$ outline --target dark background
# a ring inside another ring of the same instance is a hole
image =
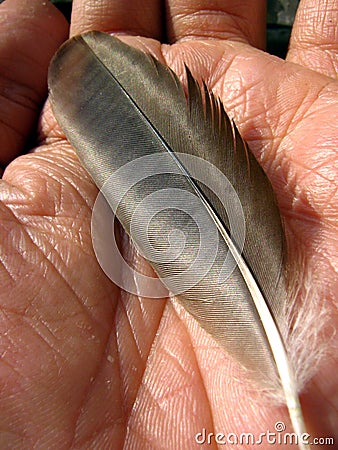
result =
[[[267,18],[267,51],[281,57],[285,57],[288,45],[292,25],[299,2],[299,0],[267,0],[268,7]],[[51,0],[63,13],[67,18],[69,20],[71,12],[72,0]],[[1,4],[4,0],[0,0]]]

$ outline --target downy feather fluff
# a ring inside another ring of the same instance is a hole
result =
[[[188,71],[188,102],[180,83],[172,71],[150,56],[128,46],[116,38],[95,31],[73,38],[62,47],[54,58],[49,71],[49,85],[53,110],[59,123],[83,164],[100,189],[116,169],[137,158],[157,152],[170,153],[172,166],[181,169],[183,176],[164,175],[152,176],[133,187],[123,200],[117,211],[120,222],[146,257],[148,251],[143,248],[138,229],[131,231],[130,222],[137,205],[148,195],[162,189],[182,189],[200,198],[200,208],[206,210],[211,221],[217,223],[219,247],[213,264],[201,280],[178,296],[178,300],[227,352],[231,354],[261,382],[262,387],[285,399],[295,431],[300,434],[305,431],[298,395],[295,373],[286,350],[285,340],[288,330],[285,306],[289,300],[285,280],[285,247],[283,229],[271,186],[263,171],[243,142],[235,126],[231,123],[220,102],[204,88],[199,87]],[[189,170],[185,170],[175,153],[186,153],[204,158],[224,173],[238,194],[245,216],[247,230],[242,255],[229,235],[229,220],[223,206],[203,184],[189,178]],[[160,278],[179,273],[192,263],[199,245],[198,228],[180,211],[169,209],[160,214],[150,228],[153,242],[161,249],[166,248],[168,234],[173,227],[179,228],[187,235],[186,244],[179,257],[169,262],[156,262],[152,264]],[[219,276],[229,247],[238,266],[224,284],[219,282]],[[112,191],[105,194],[108,201],[122,188],[117,184]],[[170,290],[175,291],[175,286],[169,285]]]

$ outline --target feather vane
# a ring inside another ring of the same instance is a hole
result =
[[[71,39],[62,47],[54,58],[49,71],[49,85],[53,110],[58,121],[83,164],[99,188],[104,187],[108,179],[121,168],[140,158],[149,158],[148,173],[124,195],[116,210],[117,217],[168,288],[177,295],[179,301],[227,352],[231,354],[261,382],[264,388],[278,393],[285,399],[295,431],[300,435],[305,430],[292,367],[282,337],[285,332],[285,304],[288,300],[285,278],[285,249],[283,227],[270,183],[225,112],[222,103],[208,92],[204,85],[201,90],[187,68],[188,100],[178,79],[174,73],[154,58],[135,49],[104,33],[92,32]],[[202,158],[226,176],[237,194],[243,209],[246,226],[245,242],[241,249],[227,209],[204,183],[190,176],[195,167],[186,163],[183,154],[196,158]],[[159,191],[169,192],[175,200],[170,208],[155,208],[144,200],[155,198]],[[125,180],[117,177],[104,194],[111,205],[124,188]],[[202,216],[204,236],[200,237],[200,231],[193,218],[184,212],[186,198],[191,198],[192,210]],[[172,229],[179,229],[185,236],[185,242],[167,241]],[[224,262],[229,255],[233,270],[223,283]],[[143,208],[136,227],[133,223],[133,215],[141,203]],[[151,252],[144,242],[144,229],[147,229],[152,245]],[[194,267],[196,282],[190,283],[189,267]],[[152,258],[153,250],[171,258]],[[153,219],[150,224],[143,217],[148,218],[149,214]],[[199,264],[193,265],[198,254]],[[179,192],[185,193],[181,202]],[[155,164],[162,165],[162,172]],[[189,274],[182,278],[181,273]]]

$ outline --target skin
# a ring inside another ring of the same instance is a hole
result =
[[[47,102],[44,107],[47,67],[52,55],[69,34],[67,22],[51,4],[37,0],[6,0],[0,7],[0,163],[5,170],[0,185],[0,446],[4,449],[128,448],[143,449],[201,448],[194,440],[195,434],[205,428],[208,433],[230,433],[274,431],[274,423],[284,421],[287,431],[292,431],[285,408],[271,404],[252,388],[240,369],[185,312],[168,301],[138,298],[121,291],[108,280],[97,263],[92,249],[90,233],[90,214],[98,192],[57,125]],[[310,294],[318,298],[318,312],[325,303],[327,320],[319,339],[328,343],[329,350],[301,395],[308,430],[315,436],[335,436],[338,416],[337,365],[333,350],[337,316],[336,304],[338,255],[337,148],[337,4],[335,0],[303,0],[298,11],[286,62],[263,52],[265,2],[261,0],[167,0],[165,17],[159,0],[110,0],[90,1],[74,0],[70,35],[94,29],[121,34],[126,41],[151,52],[182,76],[185,61],[196,78],[201,79],[219,96],[272,182],[286,228],[290,270],[300,278],[310,276]],[[122,235],[125,257],[140,270],[149,271],[149,267],[135,255]],[[27,155],[27,139],[35,139],[34,148]],[[207,448],[217,448],[214,437]],[[304,297],[305,286],[301,286],[299,296]],[[161,26],[165,22],[167,33],[165,37]],[[252,448],[235,444],[237,449]]]

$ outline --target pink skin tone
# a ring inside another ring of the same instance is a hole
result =
[[[98,192],[56,123],[48,103],[42,108],[46,93],[46,76],[49,59],[69,34],[67,22],[50,3],[40,0],[6,0],[0,7],[0,163],[5,169],[0,185],[0,346],[0,415],[2,448],[117,448],[154,449],[201,448],[195,441],[195,434],[205,429],[210,433],[260,433],[273,429],[276,421],[284,421],[288,432],[292,431],[285,407],[268,404],[249,384],[241,370],[186,313],[169,301],[138,298],[120,291],[103,274],[93,254],[90,233],[90,213]],[[106,0],[94,1],[74,0],[70,35],[93,29],[120,34],[127,42],[152,53],[182,76],[185,62],[196,78],[201,79],[219,96],[272,182],[286,228],[290,268],[294,274],[311,273],[311,290],[328,307],[329,317],[320,339],[329,342],[329,352],[301,396],[309,432],[316,436],[334,436],[338,417],[337,362],[330,351],[334,343],[332,336],[337,324],[337,267],[338,253],[337,230],[338,205],[337,198],[337,28],[338,14],[336,0],[303,0],[297,16],[286,62],[264,53],[264,0],[166,0],[166,18],[161,17],[160,0]],[[122,244],[126,257],[139,270],[150,272],[149,266],[135,255],[122,235]],[[27,136],[34,132],[38,135],[36,147],[22,157]],[[164,19],[170,44],[160,43]],[[208,448],[218,448],[213,437]],[[252,447],[238,444],[239,449]]]

